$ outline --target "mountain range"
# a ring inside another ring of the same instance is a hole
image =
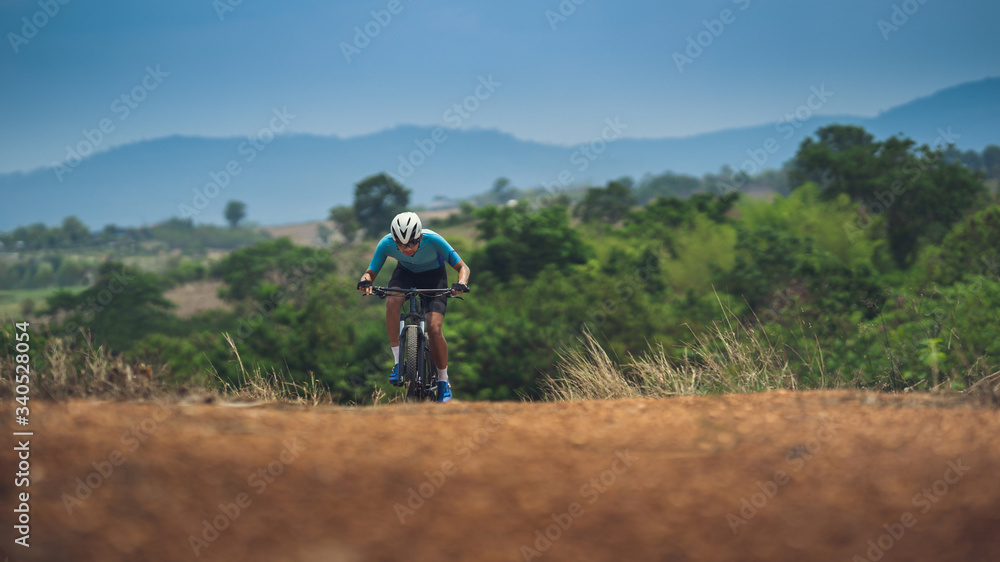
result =
[[[509,178],[514,186],[528,188],[543,185],[553,188],[583,183],[597,185],[622,176],[640,177],[669,171],[699,176],[725,166],[750,172],[779,167],[794,155],[802,139],[831,122],[863,126],[880,139],[900,132],[922,144],[938,145],[953,142],[959,149],[980,151],[988,144],[1000,144],[1000,78],[989,78],[946,89],[888,110],[876,116],[818,115],[806,104],[772,123],[678,138],[642,139],[628,137],[628,123],[611,117],[595,131],[594,141],[570,147],[522,140],[499,130],[441,128],[430,126],[401,126],[368,135],[348,138],[298,134],[221,138],[171,136],[128,144],[31,172],[0,174],[0,232],[36,222],[55,224],[73,214],[94,230],[110,223],[132,226],[154,224],[172,217],[190,217],[196,222],[224,224],[223,209],[231,198],[247,204],[247,219],[264,225],[325,219],[331,206],[352,203],[355,182],[384,170],[413,191],[412,203],[428,205],[438,198],[458,199],[485,192],[499,176]],[[823,95],[836,95],[820,88],[813,90],[817,108]]]

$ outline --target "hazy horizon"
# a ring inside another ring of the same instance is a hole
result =
[[[407,125],[497,130],[520,139],[566,147],[593,139],[605,119],[618,117],[630,125],[625,138],[674,138],[774,122],[807,101],[813,87],[836,92],[815,114],[867,117],[962,83],[1000,75],[999,39],[993,30],[1000,6],[965,0],[949,4],[917,0],[828,4],[734,0],[669,5],[643,0],[610,4],[587,0],[504,3],[446,1],[427,5],[406,0],[325,3],[312,0],[263,5],[235,0],[171,2],[149,6],[115,0],[96,6],[65,0],[14,0],[0,7],[7,45],[0,49],[0,70],[11,86],[0,91],[0,115],[6,125],[0,137],[0,173],[31,170],[63,160],[68,148],[91,136],[97,152],[142,140],[177,135],[216,138],[249,135],[267,126],[273,111],[285,109],[296,116],[283,132],[352,138]]]

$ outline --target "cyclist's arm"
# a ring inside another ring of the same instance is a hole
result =
[[[388,242],[391,243],[391,237],[387,236],[378,243],[370,264],[360,279],[361,282],[373,282],[387,259],[387,242],[386,238],[389,238]],[[364,289],[364,294],[369,295],[373,292],[370,286]]]
[[[465,264],[464,260],[460,260],[455,264],[453,266],[454,269],[459,272],[458,282],[463,284],[468,285],[468,283],[471,272],[470,268]]]
[[[361,276],[360,283],[369,282],[373,282],[378,273],[370,269],[366,269],[365,273]],[[361,289],[364,295],[371,295],[373,290],[370,284],[368,286]]]
[[[380,240],[377,245],[367,271],[373,271],[372,280],[373,280],[385,263],[388,256],[389,246],[394,244],[389,236]]]
[[[453,265],[454,269],[459,272],[458,282],[457,283],[465,286],[464,288],[460,288],[460,291],[456,291],[453,284],[452,296],[457,296],[463,290],[468,291],[468,283],[470,275],[470,268],[466,265],[464,261],[460,259],[457,263]]]
[[[442,237],[438,234],[430,231],[423,235],[434,245],[438,254],[447,263],[453,267],[459,274],[458,282],[467,286],[470,275],[470,270],[469,268],[450,244]],[[452,291],[453,296],[457,296],[458,292]]]

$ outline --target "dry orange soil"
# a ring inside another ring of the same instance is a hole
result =
[[[6,513],[0,547],[10,560],[142,561],[593,560],[871,560],[1000,561],[1000,410],[944,398],[826,391],[712,397],[560,403],[466,403],[379,406],[371,408],[81,402],[31,404],[29,549],[15,544],[16,459],[13,412],[2,419],[10,445],[4,447],[0,504]]]

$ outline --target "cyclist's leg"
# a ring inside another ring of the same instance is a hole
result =
[[[432,359],[439,372],[439,377],[442,381],[447,379],[448,355],[448,347],[443,332],[443,323],[447,305],[447,297],[443,296],[428,300],[427,311],[425,318]],[[429,278],[426,283],[427,288],[443,289],[448,287],[447,272],[443,265],[436,270],[429,273]]]
[[[395,386],[402,386],[402,375],[400,371],[400,313],[404,300],[402,295],[391,293],[386,297],[386,325],[387,335],[395,364],[389,378],[389,382]],[[410,285],[409,277],[413,273],[397,264],[387,286],[393,288],[402,288]]]
[[[395,293],[390,293],[386,300],[386,328],[389,341],[391,346],[395,348],[399,348],[400,322],[399,316],[404,300],[403,296]],[[414,273],[398,264],[393,271],[387,286],[391,288],[407,288],[413,285],[412,277]]]
[[[448,348],[446,340],[443,333],[443,326],[444,314],[437,312],[428,312],[426,315],[426,329],[429,337],[429,341],[432,359],[439,371],[446,369],[448,365]]]
[[[403,302],[403,296],[394,295],[386,297],[386,328],[389,341],[392,347],[399,347],[399,342],[400,329],[399,322],[399,317]]]

